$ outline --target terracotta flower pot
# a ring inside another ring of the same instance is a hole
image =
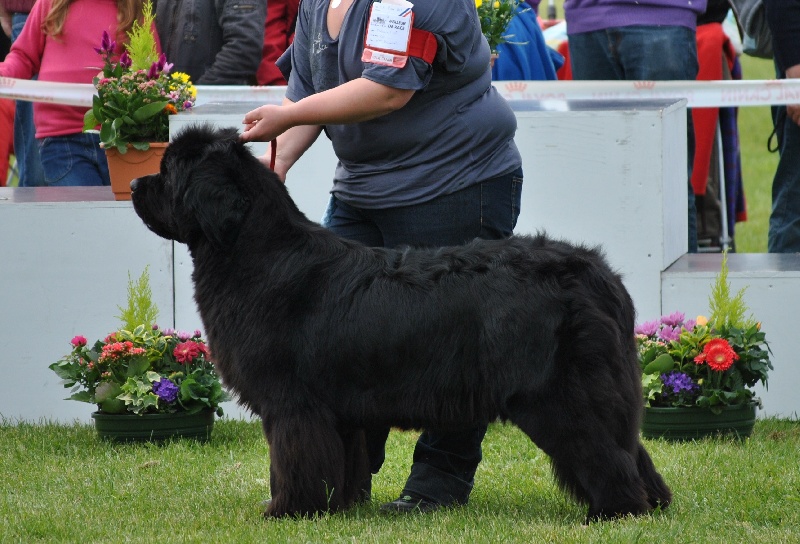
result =
[[[145,151],[140,151],[128,145],[127,152],[123,154],[119,153],[116,148],[105,149],[109,170],[111,185],[116,200],[131,200],[130,182],[134,179],[146,175],[159,172],[161,159],[169,142],[152,142],[149,149]]]
[[[151,441],[157,442],[171,438],[188,438],[204,441],[209,439],[213,428],[215,411],[208,409],[190,415],[185,412],[137,415],[128,413],[124,414],[109,414],[98,411],[91,414],[98,434],[101,439],[121,442],[132,441],[142,442]]]
[[[697,439],[709,436],[724,435],[733,435],[739,438],[744,438],[750,436],[754,427],[756,406],[754,403],[744,404],[724,407],[721,413],[717,414],[706,408],[696,407],[645,407],[642,425],[642,433],[645,438],[661,438],[677,441]]]

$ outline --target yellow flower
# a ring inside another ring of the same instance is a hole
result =
[[[176,72],[171,75],[172,79],[176,80],[182,83],[188,83],[190,78],[188,74],[180,72]]]
[[[500,7],[500,3],[499,0],[495,0],[495,2],[493,4],[494,9],[498,9]]]
[[[698,315],[696,319],[696,324],[699,326],[703,326],[707,325],[708,321],[706,317],[702,315]]]
[[[188,92],[191,94],[192,98],[196,98],[197,92],[197,90],[195,86],[191,85],[188,88]]]
[[[476,8],[480,8],[482,4],[482,0],[476,0]]]

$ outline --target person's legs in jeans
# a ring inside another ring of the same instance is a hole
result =
[[[787,117],[785,106],[774,107],[776,130],[778,136],[780,159],[774,176],[772,188],[772,209],[769,221],[768,240],[768,253],[791,253],[800,252],[800,127]]]
[[[569,35],[570,58],[574,80],[632,80],[643,81],[676,80],[696,80],[698,66],[695,31],[681,26],[629,26]],[[687,111],[687,140],[688,162],[687,190],[688,232],[688,252],[697,252],[697,214],[694,193],[691,183],[691,173],[694,157],[694,131],[690,112]]]
[[[44,186],[44,176],[38,149],[35,139],[35,129],[33,121],[33,102],[17,100],[15,106],[14,135],[14,146],[19,178],[19,186]],[[12,16],[12,28],[11,39],[12,43],[20,34],[29,15],[15,12]]]
[[[368,244],[394,248],[399,245],[434,246],[459,245],[478,237],[489,239],[503,238],[511,235],[519,213],[522,176],[520,171],[482,183],[420,205],[382,210],[366,210],[353,208],[333,198],[326,215],[325,226],[344,237],[356,239]],[[400,499],[386,506],[393,510],[429,510],[441,505],[461,504],[466,503],[472,488],[474,475],[482,456],[480,445],[487,428],[482,425],[471,429],[455,430],[425,430],[416,444],[411,472]],[[368,446],[372,473],[378,472],[384,457],[383,449],[388,430],[373,430],[368,433]]]
[[[44,171],[46,185],[63,187],[72,186],[109,186],[110,182],[106,157],[103,151],[99,146],[99,135],[90,133],[82,133],[41,139],[37,141]]]

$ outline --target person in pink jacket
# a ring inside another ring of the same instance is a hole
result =
[[[30,13],[22,32],[13,44],[4,62],[0,63],[0,76],[27,80],[37,75],[40,81],[75,83],[90,83],[102,68],[102,60],[97,51],[104,31],[115,37],[118,53],[122,53],[127,37],[127,32],[142,13],[142,0],[37,0]],[[83,133],[83,119],[87,108],[47,102],[35,102],[34,107],[34,121],[45,181],[48,186],[89,186],[110,185],[107,163],[97,134]]]

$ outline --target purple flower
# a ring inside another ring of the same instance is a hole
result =
[[[647,336],[653,336],[658,332],[660,323],[655,320],[653,321],[648,321],[639,325],[635,327],[634,332],[635,334],[639,334]]]
[[[159,398],[167,403],[171,403],[175,401],[177,397],[179,389],[177,385],[167,378],[163,378],[159,381],[153,383],[152,390]]]
[[[124,51],[120,57],[119,62],[120,65],[124,68],[130,68],[132,64],[132,60],[130,56],[127,51]]]
[[[157,65],[158,71],[167,74],[172,68],[175,65],[167,62],[166,55],[162,52],[159,57],[158,63]]]
[[[198,329],[196,330],[195,330],[193,334],[193,338],[199,338],[202,336],[202,332]]]
[[[689,320],[688,320],[684,323],[684,327],[687,331],[691,331],[695,328],[696,324],[696,320],[692,319]]]
[[[694,382],[690,376],[682,372],[676,371],[672,371],[672,372],[661,375],[661,379],[664,386],[670,389],[669,393],[678,394],[683,391],[690,393],[697,391],[699,389],[698,385]]]
[[[182,342],[188,341],[192,338],[191,334],[185,331],[178,331],[176,334],[177,338]]]
[[[104,30],[102,35],[100,48],[93,48],[97,53],[102,55],[106,53],[113,52],[116,47],[116,42],[111,40],[110,36],[108,32]]]
[[[682,325],[685,318],[685,314],[681,312],[676,311],[669,315],[663,316],[661,318],[661,323],[667,326],[673,327],[678,327],[678,328]]]
[[[152,63],[147,73],[147,78],[153,80],[151,79],[155,79],[159,76],[160,72],[157,62],[153,62],[155,63]]]
[[[175,334],[175,330],[171,328],[166,328],[162,330],[162,334],[165,336],[174,336]]]
[[[658,332],[658,337],[666,342],[673,341],[678,341],[680,337],[681,329],[679,326],[673,327],[666,325]]]

